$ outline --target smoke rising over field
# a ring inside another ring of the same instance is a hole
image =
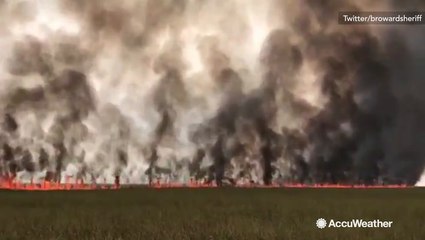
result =
[[[20,179],[41,178],[62,181],[68,176],[112,182],[116,174],[133,183],[147,183],[159,177],[165,181],[185,182],[190,178],[221,182],[249,181],[266,184],[274,182],[377,184],[381,183],[414,184],[419,180],[425,165],[425,102],[424,93],[425,33],[423,25],[339,25],[337,17],[339,11],[368,10],[425,10],[421,0],[404,7],[395,1],[347,1],[319,0],[285,1],[273,0],[261,1],[231,0],[227,1],[165,0],[140,0],[106,1],[69,0],[9,1],[0,1],[0,76],[1,152],[0,171],[2,175],[16,175]]]

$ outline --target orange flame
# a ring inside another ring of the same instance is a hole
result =
[[[106,184],[106,179],[104,179],[105,184],[99,185],[94,181],[91,183],[85,183],[83,179],[76,178],[74,183],[71,183],[70,178],[73,176],[66,176],[65,183],[56,182],[45,180],[40,183],[35,183],[31,177],[30,183],[22,183],[17,180],[15,176],[6,176],[0,179],[0,189],[13,190],[44,191],[48,191],[53,190],[53,191],[64,190],[87,190],[110,189],[118,189],[122,188],[120,181],[120,177],[116,175],[114,184]],[[280,184],[274,183],[270,185],[263,185],[251,183],[239,183],[230,186],[240,188],[321,188],[344,189],[371,189],[388,188],[392,189],[405,188],[410,188],[406,185],[352,185],[330,184],[315,184],[311,185],[303,184]],[[176,188],[214,188],[218,186],[214,181],[210,182],[191,179],[186,184],[174,182],[168,182],[166,183],[162,182],[158,179],[148,187],[159,189]]]

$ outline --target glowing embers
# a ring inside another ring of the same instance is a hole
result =
[[[114,185],[108,184],[96,184],[95,182],[89,183],[84,183],[84,179],[75,179],[73,183],[70,176],[66,176],[66,179],[65,183],[49,180],[44,179],[43,181],[35,184],[32,178],[29,183],[23,183],[17,180],[15,176],[5,176],[0,179],[0,189],[9,190],[17,190],[40,191],[48,191],[53,190],[51,191],[66,190],[88,190],[111,189],[120,189],[119,179]]]
[[[83,179],[71,179],[71,176],[66,176],[66,181],[63,183],[47,180],[35,184],[32,179],[29,183],[24,183],[17,181],[16,176],[5,176],[0,179],[0,189],[7,190],[47,191],[76,190],[114,190],[123,188],[146,187],[159,189],[180,188],[216,188],[220,187],[214,181],[198,180],[191,179],[187,183],[167,182],[163,182],[159,179],[153,182],[149,185],[133,185],[129,184],[121,185],[119,176],[115,176],[114,184],[107,184],[106,181],[102,184],[98,184],[94,182],[90,183],[85,183]],[[397,189],[410,188],[413,186],[403,185],[350,185],[328,184],[313,184],[309,185],[305,184],[281,184],[273,183],[269,185],[266,185],[249,182],[241,182],[243,183],[225,184],[221,186],[240,188],[298,188],[296,189],[309,188],[348,189]]]

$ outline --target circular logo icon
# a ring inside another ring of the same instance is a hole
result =
[[[319,218],[318,220],[317,218],[316,225],[319,229],[322,229],[326,227],[327,223],[325,219],[321,218]]]

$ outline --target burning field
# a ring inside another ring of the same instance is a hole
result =
[[[339,11],[425,11],[425,1],[367,0],[86,0],[0,0],[0,239],[265,239],[306,239],[305,235],[314,235],[316,239],[423,239],[425,210],[423,189],[412,186],[425,186],[425,25],[391,24],[338,24]],[[317,231],[313,222],[319,217],[360,218],[377,217],[396,221],[392,230]],[[104,189],[120,191],[98,191]]]
[[[1,0],[0,5],[0,82],[0,114],[2,121],[0,133],[0,166],[1,186],[56,186],[64,189],[68,185],[114,185],[117,177],[127,184],[170,185],[176,184],[229,185],[341,185],[348,186],[395,185],[408,186],[419,185],[425,162],[425,129],[423,125],[425,118],[424,79],[425,33],[423,25],[338,25],[337,12],[344,10],[424,10],[423,1],[412,1],[404,5],[397,1],[336,1],[332,0],[264,1],[229,0],[218,4],[214,1],[129,0],[119,1],[53,0],[21,1]]]

